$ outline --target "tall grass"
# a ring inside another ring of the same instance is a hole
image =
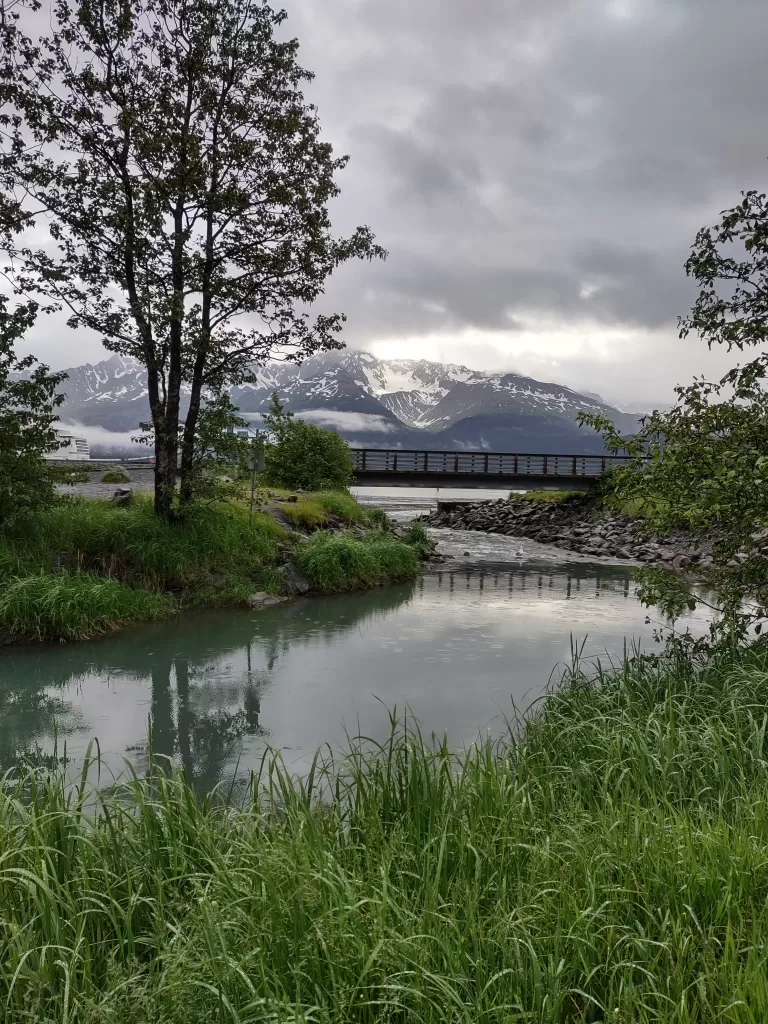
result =
[[[415,549],[383,533],[373,534],[368,538],[358,540],[344,534],[332,535],[316,533],[297,549],[295,556],[296,564],[310,582],[313,590],[320,592],[334,592],[359,589],[381,583],[414,578],[418,574],[420,565],[418,555]]]
[[[65,555],[69,566],[96,570],[105,575],[133,580],[156,589],[167,589],[192,584],[214,571],[225,572],[260,565],[275,558],[278,540],[285,534],[273,520],[264,515],[254,516],[254,526],[250,527],[247,510],[234,504],[198,505],[183,521],[168,523],[155,516],[150,499],[137,496],[129,507],[116,508],[107,502],[88,500],[62,502],[22,525],[10,539],[31,560],[42,562],[54,555]]]
[[[361,523],[368,521],[368,514],[352,495],[346,492],[334,491],[313,493],[313,500],[327,513],[334,515],[348,524]]]
[[[278,758],[266,761],[248,808],[237,811],[216,799],[198,801],[180,775],[132,782],[103,796],[98,815],[89,816],[85,781],[76,790],[27,775],[0,799],[0,996],[6,1020],[186,1024],[276,1022],[474,1024],[597,1022],[695,1024],[768,1021],[768,714],[768,655],[756,649],[729,663],[659,665],[637,660],[594,680],[575,672],[522,730],[498,747],[484,741],[458,757],[446,745],[397,728],[384,746],[357,740],[344,760],[319,760],[305,780],[291,779]]]
[[[574,497],[583,497],[582,493],[577,491],[559,490],[548,490],[533,490],[525,492],[511,491],[508,496],[509,500],[517,501],[521,500],[548,503],[558,503]]]
[[[299,497],[298,501],[281,506],[281,511],[297,526],[310,529],[314,529],[326,523],[329,516],[333,516],[348,525],[370,522],[368,514],[350,493],[338,491],[313,492],[309,497]]]
[[[257,514],[251,526],[247,511],[236,505],[199,505],[183,522],[167,523],[155,517],[150,500],[137,497],[130,506],[121,509],[100,501],[66,500],[8,528],[0,538],[0,643],[20,640],[81,639],[139,621],[153,619],[189,604],[243,602],[257,589],[277,589],[281,580],[275,566],[279,544],[286,534],[272,518]]]
[[[145,619],[149,620],[190,605],[246,605],[254,591],[279,592],[285,585],[280,566],[284,552],[293,544],[295,559],[316,591],[350,590],[418,575],[417,547],[407,547],[376,529],[361,541],[347,536],[331,537],[317,533],[301,544],[267,514],[256,514],[251,522],[248,509],[235,503],[199,504],[180,521],[168,523],[155,517],[150,499],[136,495],[130,505],[120,508],[103,501],[67,500],[7,528],[0,536],[0,644],[22,640],[81,639]],[[366,513],[349,494],[322,493],[282,507],[296,525],[311,530],[324,524],[330,514],[350,523],[366,521]]]
[[[148,621],[172,614],[176,607],[167,597],[152,592],[131,588],[114,579],[103,579],[87,573],[40,574],[8,579],[0,589],[0,643],[18,641],[77,640],[84,639],[141,621]]]
[[[297,502],[284,504],[281,508],[281,512],[290,520],[293,526],[302,529],[313,530],[324,524],[327,520],[326,510],[314,499],[300,498]]]

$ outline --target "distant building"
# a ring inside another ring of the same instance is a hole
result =
[[[49,460],[80,461],[86,461],[90,459],[90,450],[88,441],[83,437],[63,430],[55,430],[60,445],[46,454],[45,458]]]
[[[263,439],[265,435],[265,431],[256,429],[251,426],[243,427],[230,427],[227,428],[227,432],[236,436],[254,440]]]

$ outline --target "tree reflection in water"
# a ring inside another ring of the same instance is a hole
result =
[[[263,696],[272,684],[272,674],[283,655],[294,647],[337,644],[342,635],[359,629],[363,622],[387,617],[418,595],[432,602],[462,605],[468,590],[481,600],[504,598],[512,611],[518,594],[522,603],[558,597],[578,601],[607,594],[632,601],[629,571],[604,566],[574,565],[468,567],[457,564],[430,573],[413,583],[340,597],[301,599],[257,613],[225,611],[198,613],[83,644],[0,652],[0,769],[7,770],[39,743],[46,754],[52,749],[55,729],[61,746],[67,739],[82,749],[91,736],[111,730],[113,762],[119,769],[121,752],[126,752],[136,771],[146,774],[151,764],[147,739],[125,749],[131,738],[151,734],[152,753],[159,764],[178,763],[200,790],[210,790],[230,773],[251,738],[268,744],[270,735],[261,713]],[[137,712],[147,697],[147,728],[137,727]],[[119,720],[120,713],[131,717],[122,732]],[[385,656],[377,647],[371,649],[371,657]]]
[[[411,599],[414,584],[410,583],[344,599],[304,599],[257,613],[219,611],[188,616],[85,644],[7,651],[0,655],[0,771],[5,772],[22,760],[46,764],[55,734],[60,752],[65,739],[93,729],[74,701],[67,701],[67,691],[95,678],[113,687],[128,679],[150,682],[148,741],[127,749],[133,767],[140,775],[149,772],[151,759],[157,764],[180,764],[194,785],[207,792],[222,780],[239,744],[248,736],[268,740],[269,733],[261,721],[261,696],[270,683],[270,675],[282,653],[318,629],[317,616],[307,616],[306,607],[333,606],[323,626],[331,638],[355,628],[365,619],[386,614]],[[217,678],[215,669],[223,657],[245,652],[245,677],[235,681]],[[267,672],[253,671],[253,648],[257,647]]]

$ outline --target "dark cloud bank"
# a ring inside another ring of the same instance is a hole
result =
[[[391,254],[385,264],[346,266],[330,283],[324,305],[348,313],[347,344],[389,354],[387,348],[406,338],[412,355],[445,355],[473,366],[503,363],[545,373],[581,387],[609,388],[625,399],[661,396],[680,378],[709,365],[698,341],[677,342],[676,317],[688,309],[693,293],[682,269],[696,230],[737,199],[740,190],[766,185],[768,65],[768,3],[761,0],[391,0],[287,0],[287,32],[300,38],[302,62],[317,74],[308,94],[318,105],[327,138],[352,157],[333,216],[340,231],[369,222]],[[67,359],[53,356],[44,338],[44,354],[60,365],[72,362],[73,342],[66,338]],[[83,357],[94,358],[93,346],[83,345]]]

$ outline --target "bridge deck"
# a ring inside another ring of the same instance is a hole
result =
[[[593,486],[598,477],[612,466],[625,464],[627,456],[466,452],[370,449],[351,449],[357,484],[372,486],[486,487],[555,488],[586,490]]]

